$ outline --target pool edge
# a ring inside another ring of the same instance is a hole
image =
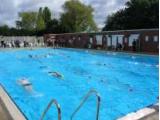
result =
[[[125,116],[119,118],[116,120],[140,120],[148,116],[149,117],[151,117],[149,116],[158,112],[159,115],[159,102],[153,105],[149,106],[148,106],[139,110],[138,111],[129,113]]]
[[[25,116],[15,103],[9,95],[5,89],[1,84],[0,87],[0,97],[1,103],[5,110],[4,111],[8,117],[12,119],[13,120],[27,120],[26,116]]]

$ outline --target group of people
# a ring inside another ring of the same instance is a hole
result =
[[[0,47],[5,48],[14,48],[17,47],[15,48],[26,47],[31,47],[32,45],[33,44],[26,41],[22,41],[16,40],[14,41],[9,42],[1,41],[0,43]]]
[[[49,39],[46,43],[48,47],[52,47],[56,48],[61,47],[65,47],[67,43],[66,41],[62,42],[64,41],[60,41],[54,40],[55,41],[50,40]]]

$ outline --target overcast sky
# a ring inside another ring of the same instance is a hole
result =
[[[48,6],[51,10],[53,14],[52,16],[57,17],[59,16],[61,12],[63,12],[62,6],[66,0],[0,0],[0,25],[6,24],[10,26],[15,26],[15,20],[19,19],[18,18],[18,12],[25,11],[37,11],[39,8],[40,7]],[[91,5],[94,9],[94,18],[98,26],[98,27],[102,28],[104,25],[104,21],[106,20],[106,16],[124,7],[126,1],[129,1],[127,0],[81,0],[84,4]]]

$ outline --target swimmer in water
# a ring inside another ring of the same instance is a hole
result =
[[[99,81],[102,83],[106,82],[102,79]]]
[[[157,68],[159,68],[159,65],[156,65]]]
[[[134,90],[131,88],[129,88],[129,91],[132,92]]]
[[[135,59],[137,57],[133,56],[132,55],[132,59]]]
[[[93,77],[89,76],[87,77],[90,79]]]
[[[18,84],[24,87],[27,91],[31,92],[32,90],[32,83],[31,83],[25,78],[21,78],[23,79],[18,80]]]
[[[112,53],[112,55],[118,55],[116,53]]]
[[[49,72],[50,75],[51,73],[51,75],[61,79],[63,79],[63,75],[57,72]]]
[[[33,56],[34,55],[27,55],[31,58],[38,58],[38,56],[37,55]]]
[[[65,56],[68,58],[70,58],[70,56]]]
[[[51,56],[48,54],[43,56],[46,58],[49,58]]]
[[[51,55],[55,55],[52,53],[48,53],[48,55],[53,56]]]
[[[48,68],[48,66],[40,66],[41,70],[42,69]]]
[[[33,58],[33,56],[31,55],[27,55],[31,58]]]
[[[159,96],[157,96],[157,100],[159,100]]]

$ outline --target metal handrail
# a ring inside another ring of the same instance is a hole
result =
[[[71,116],[71,120],[72,120],[74,116],[79,110],[87,100],[90,96],[93,92],[96,96],[97,98],[97,107],[96,116],[96,120],[100,119],[99,118],[99,114],[100,104],[101,99],[99,94],[96,90],[92,89],[84,96],[84,100],[83,98],[82,101],[81,100],[80,104],[72,114]]]
[[[58,120],[61,120],[61,110],[60,106],[56,100],[54,99],[52,100],[51,100],[46,108],[43,113],[40,119],[41,120],[43,120],[45,116],[52,104],[54,104],[56,106],[58,114]]]

